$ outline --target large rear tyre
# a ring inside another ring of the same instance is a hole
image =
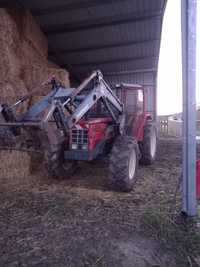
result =
[[[46,168],[50,177],[57,179],[61,179],[68,178],[74,173],[77,167],[77,162],[75,161],[65,161],[64,158],[64,150],[62,149],[62,145],[58,144],[54,146],[55,147],[51,150],[46,152]]]
[[[136,181],[138,164],[138,150],[139,152],[137,141],[132,138],[133,137],[127,136],[121,136],[116,139],[111,152],[109,167],[110,171],[110,184],[112,188],[113,189],[118,191],[127,192],[131,191]]]
[[[141,156],[140,163],[146,165],[150,165],[155,161],[157,148],[157,133],[156,126],[153,124],[149,122],[148,121],[144,128],[144,137],[142,142],[140,142],[140,148]]]

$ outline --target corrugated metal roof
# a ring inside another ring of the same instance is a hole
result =
[[[76,69],[78,73],[83,74],[81,75],[88,74],[93,70],[96,69],[99,69],[103,71],[103,72],[105,76],[107,72],[115,72],[116,76],[120,76],[120,71],[121,72],[133,70],[139,70],[144,73],[146,69],[152,69],[155,71],[154,67],[155,67],[157,60],[157,58],[151,58],[153,57],[148,58],[144,57],[146,58],[136,58],[132,59],[128,58],[123,58],[122,60],[118,61],[117,62],[118,59],[112,61],[102,62],[100,64],[96,63],[83,65],[72,65],[74,69]]]
[[[147,71],[142,73],[138,72],[139,73],[135,72],[121,72],[121,74],[119,75],[114,74],[116,73],[107,73],[105,77],[107,79],[109,79],[110,83],[113,85],[121,83],[122,80],[124,80],[128,83],[138,84],[142,84],[147,87],[151,87],[154,85],[155,73],[154,73],[151,68],[150,70],[145,70]]]
[[[75,73],[80,77],[84,76],[94,69],[101,69],[108,79],[119,81],[122,78],[128,81],[134,80],[133,74],[130,73],[136,70],[141,71],[140,76],[147,69],[151,69],[154,76],[157,69],[161,34],[161,29],[163,16],[166,0],[72,0],[42,0],[17,0],[24,6],[30,9],[48,38],[50,51],[50,58]],[[148,75],[144,74],[141,80],[144,83],[149,83]],[[121,75],[124,71],[129,74]],[[111,72],[116,75],[107,75]]]
[[[35,17],[48,39],[49,47],[49,58],[63,67],[69,70],[71,74],[71,79],[81,80],[92,71],[96,69],[100,69],[108,81],[112,84],[121,82],[138,83],[145,85],[148,89],[147,110],[151,112],[155,115],[156,107],[156,85],[158,62],[160,46],[162,24],[164,12],[167,0],[55,0],[6,0],[6,4],[15,2],[21,6],[29,9]]]
[[[132,58],[143,57],[156,56],[156,47],[158,43],[158,41],[144,41],[143,43],[129,44],[122,45],[124,44],[122,43],[114,47],[109,47],[97,49],[88,49],[80,51],[80,50],[71,51],[70,49],[65,51],[62,56],[64,61],[68,61],[68,63],[73,64],[83,64],[87,62],[98,62],[127,58]],[[123,54],[122,52],[123,49]]]
[[[49,35],[49,42],[53,45],[54,49],[59,50],[74,48],[83,48],[89,46],[94,46],[94,48],[97,46],[113,45],[130,42],[142,42],[145,40],[149,40],[160,39],[160,34],[161,26],[160,19],[152,19],[152,20],[132,22],[122,24],[105,26],[93,29],[86,29],[73,32],[60,33],[54,34]]]
[[[66,17],[66,10],[60,10],[56,20],[54,19],[55,13],[55,8],[52,9],[52,13],[47,13],[37,10],[37,8],[34,10],[33,8],[33,13],[37,15],[38,19],[43,27],[55,26],[58,24],[72,23],[79,22],[90,19],[90,20],[103,18],[106,17],[110,17],[116,15],[126,15],[128,10],[129,13],[135,13],[147,11],[150,12],[162,9],[161,1],[155,0],[151,1],[141,0],[121,1],[117,0],[115,1],[108,1],[104,4],[95,4],[90,7],[80,8],[76,8],[71,10],[69,9]],[[57,4],[61,1],[56,1]],[[78,1],[74,1],[75,4]],[[68,1],[65,1],[65,5],[66,3]],[[98,12],[97,10],[98,7]]]

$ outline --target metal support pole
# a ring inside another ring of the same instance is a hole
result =
[[[195,83],[196,75],[196,24],[197,0],[181,0],[182,22],[182,69],[183,91],[183,168],[183,180],[182,207],[183,211],[189,216],[195,216],[197,212],[196,185],[196,81]]]

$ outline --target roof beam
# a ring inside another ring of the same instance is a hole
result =
[[[85,8],[96,7],[109,4],[113,4],[117,2],[123,2],[126,0],[100,0],[102,1],[96,0],[85,0],[84,2],[82,1],[78,1],[70,3],[62,4],[64,5],[59,5],[43,9],[32,9],[32,14],[36,16],[53,15],[56,13],[60,13],[62,12],[76,10]]]
[[[103,76],[107,77],[116,76],[132,75],[137,74],[144,74],[149,73],[155,75],[157,73],[157,69],[155,68],[141,68],[137,69],[134,69],[122,71],[106,72],[103,71]],[[81,75],[84,77],[85,74],[91,72],[91,69],[87,70],[84,70],[80,72],[80,76]],[[63,68],[66,66],[62,66]]]
[[[59,54],[68,54],[84,52],[89,52],[104,49],[114,48],[119,47],[127,47],[127,46],[148,44],[153,42],[157,42],[161,40],[157,38],[158,39],[150,39],[142,40],[132,41],[120,42],[109,44],[92,46],[88,46],[79,48],[71,48],[67,49],[59,50]],[[54,53],[55,52],[51,51],[50,50],[49,55],[53,55]]]
[[[8,0],[2,0],[0,1],[1,5],[0,3],[0,8],[24,8],[24,6],[21,2],[21,0],[14,0],[16,1]]]
[[[148,68],[144,69],[146,68],[142,69],[132,70],[125,71],[109,72],[104,73],[104,76],[112,76],[125,75],[143,73],[154,73],[158,71],[154,68],[146,69]]]
[[[99,28],[118,25],[130,23],[134,22],[147,21],[158,19],[162,19],[162,12],[154,11],[152,12],[146,12],[122,14],[118,14],[110,17],[106,17],[93,20],[86,20],[78,22],[64,24],[47,27],[43,28],[44,33],[48,35],[53,35],[62,34],[81,31],[84,30],[98,29]]]
[[[151,56],[135,57],[129,57],[116,59],[112,59],[103,61],[91,62],[76,63],[72,63],[69,65],[76,67],[92,66],[99,65],[110,64],[115,63],[126,62],[138,60],[155,60],[153,59],[157,60],[158,56],[157,55],[153,55]]]

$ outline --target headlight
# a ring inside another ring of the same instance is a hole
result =
[[[87,144],[83,144],[82,147],[83,150],[87,150],[88,149],[88,145]]]
[[[78,148],[78,145],[76,144],[72,144],[71,148],[72,146],[72,150],[73,148],[74,150]]]

